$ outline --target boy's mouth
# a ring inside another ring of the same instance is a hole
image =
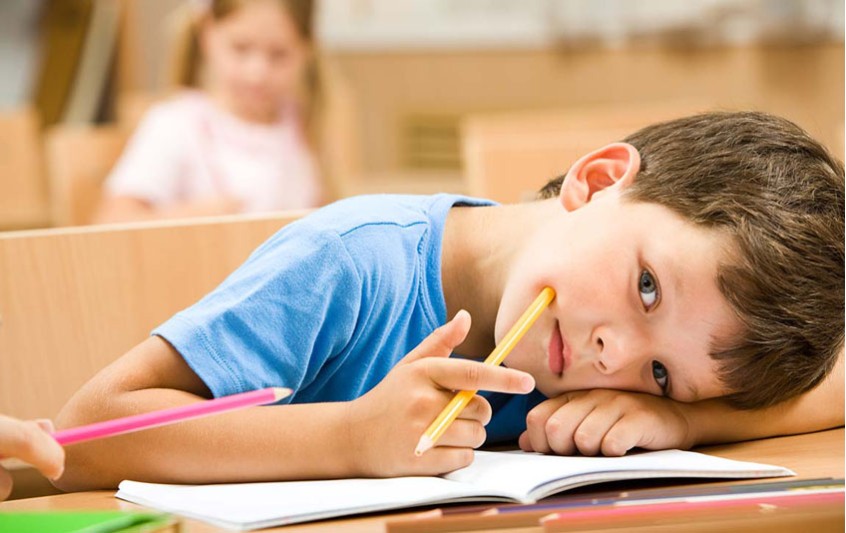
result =
[[[565,342],[559,328],[559,323],[556,319],[548,346],[548,364],[552,373],[561,376],[568,365],[567,361],[569,353],[569,346]]]

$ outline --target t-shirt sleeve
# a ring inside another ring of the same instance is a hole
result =
[[[216,397],[272,386],[284,386],[299,391],[308,387],[322,367],[333,357],[342,352],[352,336],[361,301],[361,283],[353,263],[338,235],[299,230],[300,221],[278,233],[254,252],[250,258],[217,288],[193,306],[181,312],[153,331],[171,344],[205,383]]]
[[[125,149],[106,182],[106,192],[112,196],[128,196],[138,198],[158,207],[176,202],[179,194],[179,181],[184,172],[184,159],[186,144],[185,125],[180,121],[181,115],[160,107],[149,110],[131,137]]]

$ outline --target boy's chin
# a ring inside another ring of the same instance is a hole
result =
[[[536,390],[546,397],[549,398],[553,398],[558,396],[565,392],[558,387],[554,387],[548,384],[536,383]]]

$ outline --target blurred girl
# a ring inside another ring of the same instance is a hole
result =
[[[184,90],[170,100],[155,106],[147,113],[108,180],[98,218],[100,222],[224,214],[317,206],[323,199],[308,136],[315,94],[312,58],[312,0],[209,0],[192,2],[181,49],[174,63],[174,72],[180,85],[205,89]]]

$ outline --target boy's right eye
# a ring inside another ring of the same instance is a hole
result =
[[[638,283],[638,291],[645,308],[648,311],[652,310],[657,304],[660,298],[660,292],[657,282],[652,274],[648,270],[644,269],[640,275]]]

